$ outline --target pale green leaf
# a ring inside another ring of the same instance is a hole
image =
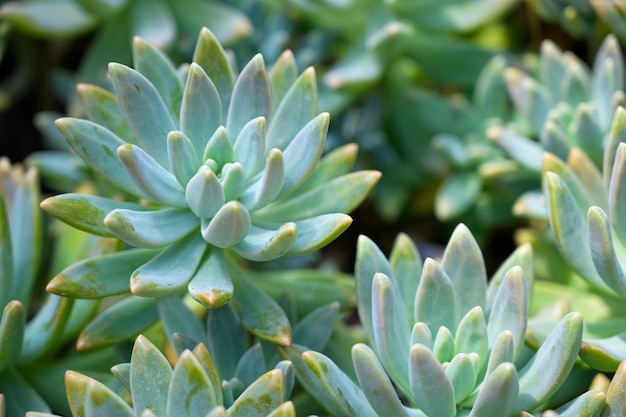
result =
[[[173,372],[169,363],[163,354],[145,336],[141,335],[136,338],[133,348],[131,358],[130,380],[132,401],[135,413],[139,414],[145,409],[149,409],[157,415],[167,415],[167,411],[168,389]]]
[[[205,165],[202,165],[185,186],[185,198],[189,207],[195,216],[200,218],[209,219],[214,216],[226,201],[222,185],[213,170]]]
[[[431,258],[427,258],[424,263],[423,270],[416,293],[414,291],[414,308],[413,312],[414,322],[418,322],[426,324],[431,332],[435,332],[442,326],[451,329],[455,329],[458,323],[456,315],[456,296],[452,282],[438,263]]]
[[[217,401],[217,396],[206,372],[196,357],[189,351],[185,349],[179,357],[169,382],[169,390],[167,394],[167,414],[163,415],[174,416],[205,417],[207,410],[210,410],[220,405]]]
[[[220,248],[225,248],[233,246],[241,242],[251,232],[251,225],[250,214],[242,204],[237,201],[227,201],[218,211],[213,218],[208,221],[202,218],[201,227],[201,233],[205,241]]]
[[[191,279],[188,285],[188,293],[195,299],[202,304],[211,308],[218,308],[229,302],[232,297],[234,290],[233,284],[230,275],[223,257],[223,251],[216,249],[210,249],[204,256],[197,271]]]
[[[198,166],[200,166],[200,160],[198,154],[191,141],[184,133],[177,131],[168,132],[167,139],[167,152],[171,171],[181,185],[185,186],[197,171]]]
[[[23,344],[23,340],[25,329],[26,314],[21,303],[16,300],[12,300],[4,307],[2,317],[0,321],[0,371],[8,367],[14,365],[19,357]]]
[[[429,416],[452,417],[456,416],[456,408],[455,404],[454,388],[451,382],[448,378],[442,366],[432,352],[427,347],[417,344],[411,347],[409,359],[409,378],[415,402],[418,408],[422,410],[425,414]]]
[[[519,384],[517,373],[515,367],[512,363],[502,363],[490,374],[486,378],[478,394],[469,416],[474,417],[498,417],[504,415],[510,415],[518,398]]]

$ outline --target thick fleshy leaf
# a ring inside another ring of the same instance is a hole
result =
[[[291,343],[291,326],[285,313],[276,302],[265,293],[245,275],[243,271],[238,271],[232,274],[235,290],[234,296],[231,302],[237,311],[244,327],[253,334],[263,339],[280,345],[287,346]]]
[[[105,127],[121,139],[131,143],[136,141],[129,128],[123,113],[115,95],[108,90],[95,85],[81,83],[76,86],[76,91],[84,112],[89,120],[97,124]]]
[[[469,415],[472,417],[498,417],[504,415],[510,415],[515,405],[519,391],[519,383],[517,373],[515,367],[512,363],[502,363],[488,376],[481,387],[475,402]]]
[[[359,343],[353,346],[352,351],[353,364],[361,387],[369,403],[379,416],[388,416],[409,417],[410,415],[400,400],[392,383],[376,355],[367,345]]]
[[[556,411],[559,417],[600,417],[606,404],[606,395],[603,391],[594,390],[590,390],[580,395],[573,400],[557,409]],[[609,406],[612,411],[614,407]],[[622,408],[622,415],[624,411]]]
[[[251,222],[249,213],[245,207],[237,201],[227,201],[218,211],[213,218],[208,221],[202,218],[201,227],[202,237],[209,243],[220,248],[225,248],[233,246],[239,243],[250,233],[251,227]]]
[[[262,117],[269,118],[271,111],[271,89],[268,76],[262,55],[257,54],[248,62],[239,75],[233,87],[231,99],[229,105],[226,122],[226,126],[229,137],[236,138],[239,134],[245,124],[258,117]]]
[[[217,163],[218,169],[222,169],[224,171],[223,167],[227,166],[230,161],[233,161],[234,155],[233,145],[226,132],[226,130],[223,126],[219,126],[212,134],[206,142],[203,153],[203,160],[205,161],[209,159],[213,160]],[[224,172],[222,172],[222,182],[225,182],[224,177]]]
[[[373,279],[376,273],[382,273],[389,277],[394,275],[389,262],[383,253],[373,241],[364,235],[360,235],[357,241],[357,252],[355,266],[355,274],[357,301],[357,310],[360,321],[369,340],[374,340],[372,317],[372,285]]]
[[[524,115],[530,122],[536,132],[540,131],[547,117],[550,108],[549,101],[550,101],[549,94],[545,87],[535,80],[524,74],[519,69],[508,68],[505,72],[505,78],[509,93],[515,105]]]
[[[589,209],[588,216],[588,225],[589,241],[591,252],[591,256],[595,267],[598,274],[611,289],[622,296],[626,296],[626,277],[619,259],[616,253],[609,220],[607,216],[601,208],[593,206]]]
[[[364,200],[381,177],[381,172],[363,170],[357,172],[346,174],[319,185],[302,194],[293,197],[288,195],[274,203],[254,212],[253,219],[260,221],[275,222],[304,219],[328,213],[350,213]]]
[[[233,163],[227,163],[223,166],[222,171],[221,181],[226,201],[235,200],[243,193],[246,184],[245,175],[245,171],[241,163],[237,162]]]
[[[137,196],[141,194],[122,165],[116,154],[118,148],[126,143],[109,130],[90,121],[71,118],[61,118],[56,120],[55,124],[65,137],[73,151],[85,161],[90,167],[116,186],[125,191]]]
[[[615,111],[612,125],[608,135],[607,142],[605,146],[602,168],[603,179],[606,189],[610,189],[618,147],[622,142],[626,142],[626,109],[620,106]]]
[[[279,406],[284,400],[283,395],[284,387],[282,373],[280,370],[276,369],[268,372],[259,378],[244,391],[235,401],[231,407],[227,410],[227,415],[232,416],[253,417],[267,414],[271,411]]]
[[[228,302],[232,298],[234,290],[233,284],[221,250],[212,249],[206,252],[203,259],[200,263],[200,266],[192,278],[188,285],[188,293],[195,299],[202,304],[212,308],[217,308],[222,306]]]
[[[185,350],[179,357],[169,382],[169,390],[167,394],[167,416],[176,416],[205,417],[207,411],[222,404],[217,403],[217,395],[212,391],[213,387],[208,377],[201,364],[191,351]]]
[[[419,322],[414,324],[411,335],[410,347],[418,343],[423,345],[429,348],[433,348],[432,339],[432,333],[429,328],[425,323]]]
[[[202,67],[216,88],[219,94],[223,115],[227,114],[227,110],[231,99],[231,95],[235,81],[235,76],[229,64],[229,60],[219,41],[215,37],[213,33],[205,27],[201,29],[194,52],[193,61]]]
[[[613,372],[626,357],[626,332],[622,332],[613,336],[599,339],[584,338],[581,344],[580,353],[580,358],[591,367],[600,371],[609,372]]]
[[[19,301],[13,300],[4,307],[2,317],[0,321],[0,370],[3,370],[9,366],[13,365],[19,357],[23,344],[23,340],[25,328],[26,315],[22,305]]]
[[[574,136],[577,140],[577,144],[589,158],[601,167],[603,157],[604,147],[604,133],[598,123],[597,116],[595,112],[596,106],[590,103],[583,103],[577,107],[570,127]]]
[[[372,317],[374,340],[370,342],[376,346],[377,353],[390,376],[404,393],[410,393],[409,376],[406,364],[406,359],[409,355],[410,332],[406,311],[398,298],[398,290],[394,288],[389,278],[384,274],[376,273],[372,283]]]
[[[350,417],[376,417],[377,413],[372,409],[363,393],[359,388],[332,360],[320,353],[312,351],[306,351],[301,347],[294,345],[286,348],[280,348],[281,354],[293,363],[298,380],[317,401],[321,405],[332,414]]]
[[[45,288],[49,292],[67,297],[82,298],[98,298],[130,292],[130,277],[137,268],[151,259],[159,252],[155,250],[135,249],[108,254],[93,258],[86,259],[73,264],[65,269],[51,280]]]
[[[148,297],[156,297],[173,293],[186,285],[193,276],[208,246],[196,232],[191,234],[170,245],[159,254],[135,270],[131,276],[130,285],[132,294]]]
[[[326,345],[331,336],[338,318],[339,310],[339,303],[336,302],[320,307],[306,316],[294,326],[292,338],[294,343],[316,351],[321,351]]]
[[[407,234],[399,233],[394,241],[392,249],[389,258],[390,263],[397,281],[399,291],[402,297],[404,306],[407,311],[407,317],[412,318],[414,314],[415,295],[419,284],[423,266],[423,262],[420,254],[416,246]]]
[[[119,342],[128,340],[134,337],[158,320],[158,313],[156,305],[156,299],[130,296],[117,302],[101,313],[86,326],[79,336],[77,343],[78,350],[89,350],[111,345]]]
[[[142,191],[145,197],[161,204],[177,207],[186,207],[187,205],[183,188],[174,175],[167,170],[147,153],[143,150],[135,145],[126,144],[121,146],[116,150],[124,169],[137,187]],[[163,142],[167,142],[166,141],[167,132],[163,137]],[[163,144],[164,152],[167,153],[165,143]],[[164,156],[168,165],[167,155]]]
[[[442,257],[441,266],[452,282],[456,295],[456,316],[459,321],[468,311],[476,306],[484,308],[486,299],[487,279],[484,262],[478,244],[467,227],[461,223],[455,228]]]
[[[449,363],[445,370],[446,375],[453,385],[455,398],[455,402],[459,403],[467,397],[475,388],[477,375],[474,363],[470,355],[463,353],[458,353]]]
[[[217,176],[212,169],[203,164],[198,171],[193,176],[186,185],[185,192],[185,198],[189,207],[195,216],[205,219],[209,219],[213,217],[224,204],[226,200],[222,186]]]
[[[510,331],[506,330],[499,334],[491,349],[489,359],[485,376],[490,375],[500,364],[508,362],[513,363],[514,359],[515,361],[514,350],[513,336]]]
[[[527,327],[528,305],[526,297],[526,286],[524,274],[520,266],[511,269],[505,276],[495,297],[490,313],[487,326],[490,347],[492,347],[501,333],[506,330],[512,333],[514,345],[514,357],[517,357],[524,342]]]
[[[243,240],[233,247],[236,252],[245,259],[261,262],[272,260],[280,257],[286,254],[293,245],[297,238],[299,231],[295,223],[285,223],[276,230],[267,230],[252,226],[250,230]]]
[[[222,106],[219,94],[213,82],[199,64],[193,62],[190,66],[180,112],[180,121],[181,129],[193,144],[198,155],[202,155],[207,141],[216,130],[222,123]]]
[[[593,101],[597,103],[600,121],[604,125],[609,125],[612,114],[612,100],[614,92],[623,90],[624,86],[624,63],[619,44],[614,35],[609,35],[604,40],[595,57],[591,82],[591,90]]]
[[[528,409],[533,409],[552,396],[564,382],[571,370],[578,355],[581,342],[583,328],[582,323],[582,317],[580,313],[568,313],[559,323],[526,366],[519,371],[519,395],[513,410],[517,412]]]
[[[283,155],[285,162],[285,180],[281,194],[287,194],[301,184],[311,172],[317,163],[322,153],[330,120],[329,113],[321,113],[304,126],[296,135],[285,149]]]
[[[438,330],[436,335],[432,344],[432,351],[433,353],[439,361],[441,363],[449,362],[454,356],[456,352],[455,341],[454,335],[452,333],[448,328],[444,327],[440,327]]]
[[[133,62],[135,69],[149,80],[157,90],[161,98],[173,116],[177,117],[179,113],[179,109],[183,95],[183,88],[182,83],[177,74],[176,69],[168,57],[160,50],[155,45],[167,46],[166,42],[153,39],[141,39],[142,34],[136,31],[136,35],[133,39]],[[162,0],[158,2],[143,3],[153,8],[162,8],[163,4]],[[134,4],[133,13],[137,13],[146,7],[138,7]],[[163,26],[159,26],[160,36],[166,32]],[[151,24],[155,25],[156,21],[152,19]]]
[[[241,128],[238,135],[234,136],[229,132],[230,139],[236,138],[233,147],[233,160],[241,163],[245,171],[247,179],[251,179],[256,174],[261,171],[265,157],[266,148],[265,143],[265,135],[266,121],[265,117],[257,117],[244,124]]]
[[[192,142],[184,133],[177,131],[168,132],[167,139],[167,150],[171,171],[181,185],[185,186],[197,171],[197,167],[200,166],[200,160],[197,152]]]
[[[62,332],[68,321],[74,300],[58,296],[53,294],[49,294],[34,316],[29,321],[26,326],[24,334],[24,339],[20,354],[20,362],[30,362],[36,360],[42,356],[58,343],[58,339],[62,337]]]
[[[6,306],[13,298],[14,262],[10,228],[7,209],[4,198],[0,198],[0,305]]]
[[[198,218],[187,209],[180,209],[175,208],[150,211],[138,211],[123,209],[116,209],[107,214],[104,220],[105,226],[116,236],[125,242],[136,247],[149,248],[156,248],[168,245],[181,239],[199,226]]]
[[[203,326],[199,319],[185,304],[178,296],[171,295],[157,298],[157,306],[160,318],[164,328],[166,335],[174,347],[173,338],[175,333],[181,334],[190,338],[199,343],[206,343],[205,331]]]
[[[530,305],[530,294],[531,296],[534,280],[534,273],[533,254],[532,247],[528,242],[519,246],[498,268],[489,281],[487,292],[487,305],[486,314],[489,315],[495,298],[498,291],[508,273],[513,267],[518,266],[521,268],[524,275],[524,279],[526,291],[527,309]]]
[[[571,193],[559,176],[551,172],[547,172],[544,176],[544,192],[547,196],[550,224],[560,251],[567,262],[573,269],[595,285],[601,288],[608,288],[598,275],[593,264],[585,222]]]
[[[174,43],[177,33],[177,23],[171,12],[170,5],[167,1],[163,0],[151,1],[153,0],[135,0],[130,9],[130,21],[129,23],[131,32],[162,49],[166,49]]]
[[[288,90],[273,114],[268,126],[267,137],[267,147],[284,150],[291,141],[295,138],[298,133],[317,113],[317,94],[315,70],[310,66],[303,72]]]
[[[234,377],[237,364],[244,352],[245,348],[245,335],[238,316],[230,303],[219,308],[209,310],[207,315],[206,324],[208,339],[208,347],[216,367],[222,380],[228,380]]]
[[[606,404],[605,409],[609,409],[611,411],[611,415],[623,415],[626,411],[626,395],[623,388],[626,383],[626,361],[622,361],[616,371],[606,393]]]
[[[251,384],[265,373],[266,369],[265,360],[263,353],[263,349],[260,343],[256,343],[244,353],[240,359],[235,370],[235,378],[245,387]]]
[[[272,109],[277,109],[277,107],[298,77],[298,70],[295,58],[293,52],[290,50],[284,50],[269,70],[268,73],[272,90]]]
[[[92,379],[87,386],[85,395],[84,410],[86,416],[95,417],[104,417],[113,415],[123,417],[132,417],[136,415],[128,404],[113,391],[104,384],[98,383]]]
[[[265,168],[262,174],[258,180],[249,185],[247,191],[238,200],[251,211],[265,206],[273,201],[282,189],[285,178],[285,163],[281,151],[277,149],[271,149],[268,153],[266,159]]]
[[[413,313],[414,321],[424,323],[428,326],[431,332],[435,332],[442,326],[455,330],[458,323],[456,315],[456,296],[452,282],[440,265],[431,258],[427,258],[424,264],[422,273],[417,290],[414,294],[414,309]]]
[[[68,193],[50,197],[40,203],[41,208],[58,219],[74,227],[92,234],[108,237],[113,237],[114,235],[104,224],[104,220],[107,214],[116,209],[143,210],[147,210],[148,208],[135,203],[117,201],[102,197],[83,194]]]
[[[288,255],[296,255],[308,253],[321,248],[325,246],[331,242],[347,229],[352,224],[352,217],[341,213],[334,213],[321,215],[308,219],[293,222],[297,229],[297,233],[296,240],[287,252]]]
[[[213,402],[219,404],[223,404],[223,398],[221,388],[220,376],[217,371],[215,364],[212,359],[206,345],[202,344],[198,344],[192,351],[193,354],[199,362],[202,367],[209,378],[209,383],[211,387],[210,391],[211,391],[214,398]]]
[[[171,114],[163,100],[154,86],[147,78],[137,71],[123,65],[115,63],[109,63],[109,71],[118,100],[126,116],[129,125],[135,134],[138,144],[155,160],[164,167],[168,167],[167,150],[165,140],[170,131],[177,130]]]
[[[622,143],[617,146],[609,190],[609,206],[611,223],[619,240],[626,244],[626,154],[626,143]]]
[[[453,386],[446,374],[444,369],[430,349],[420,344],[417,344],[411,347],[409,359],[409,378],[415,402],[418,408],[422,410],[426,415],[431,416],[452,417],[456,416],[456,406]]]
[[[544,153],[543,158],[543,176],[545,176],[547,172],[551,172],[559,176],[559,177],[567,186],[578,206],[581,213],[585,213],[588,206],[593,203],[583,184],[574,170],[569,166],[569,162],[567,165],[558,158],[553,155],[548,153]]]
[[[152,344],[145,336],[141,335],[135,341],[131,357],[130,382],[133,407],[137,414],[141,413],[144,409],[149,409],[157,415],[167,415],[168,388],[173,372],[169,363],[157,347]]]
[[[468,312],[458,325],[454,338],[454,353],[474,353],[478,354],[477,369],[482,369],[483,365],[486,360],[489,348],[488,339],[488,332],[484,314],[481,308],[477,306]]]

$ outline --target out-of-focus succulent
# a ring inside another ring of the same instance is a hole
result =
[[[356,274],[359,315],[371,347],[360,343],[353,347],[352,354],[359,385],[351,382],[336,365],[322,354],[293,346],[279,349],[293,362],[299,379],[333,415],[360,416],[393,415],[414,416],[497,415],[510,416],[542,406],[564,383],[578,355],[582,333],[582,316],[574,312],[563,318],[537,352],[529,355],[524,347],[529,299],[528,292],[532,284],[532,260],[529,246],[522,246],[507,259],[488,283],[480,249],[467,228],[460,224],[453,234],[440,263],[430,258],[423,263],[418,252],[408,237],[402,235],[397,239],[389,259],[366,237],[360,237],[357,252]]]
[[[134,345],[130,363],[117,365],[111,369],[125,389],[115,392],[97,380],[73,371],[68,371],[65,376],[67,394],[73,416],[170,416],[237,416],[282,417],[295,416],[293,404],[288,399],[294,381],[293,366],[287,361],[280,362],[276,368],[260,376],[236,398],[228,397],[228,393],[223,391],[219,373],[213,360],[205,345],[199,344],[192,349],[183,349],[173,368],[163,354],[145,336],[139,336]],[[50,415],[41,413],[37,416]]]
[[[527,169],[540,174],[542,167],[542,153],[547,151],[565,160],[573,147],[581,149],[599,168],[603,163],[604,149],[615,109],[625,102],[624,89],[624,61],[616,37],[608,35],[596,55],[592,71],[581,60],[571,53],[560,51],[555,44],[547,40],[543,42],[538,64],[538,74],[534,77],[514,68],[507,69],[505,76],[511,97],[518,111],[525,116],[525,126],[520,123],[511,128],[495,127],[487,134],[512,158]],[[525,195],[515,209],[520,214],[545,218],[545,212],[537,202],[538,192]]]
[[[44,38],[68,38],[87,33],[97,28],[95,39],[81,62],[78,78],[79,82],[91,82],[102,81],[104,66],[111,61],[127,62],[130,58],[129,40],[134,36],[139,36],[163,49],[170,49],[181,41],[189,43],[189,39],[194,39],[202,27],[210,27],[220,41],[226,43],[231,43],[249,34],[253,29],[247,17],[233,6],[221,1],[207,0],[158,0],[154,1],[140,0],[93,1],[75,0],[56,0],[40,1],[24,0],[5,2],[0,9],[0,19],[9,23],[14,30],[33,36]]]
[[[62,352],[64,345],[73,339],[80,330],[95,313],[98,303],[91,300],[73,300],[54,295],[43,295],[38,276],[44,272],[42,266],[43,233],[41,213],[38,206],[40,200],[37,174],[34,168],[24,172],[20,166],[11,166],[5,157],[0,162],[0,246],[1,264],[0,283],[0,302],[3,312],[0,322],[0,391],[4,396],[7,416],[22,415],[27,411],[49,411],[51,407],[57,410],[67,409],[63,393],[58,384],[67,366],[74,364],[84,370],[93,372],[105,370],[108,362],[114,363],[117,359],[111,350],[97,351],[88,355],[78,355],[74,352]],[[108,244],[97,240],[87,234],[58,223],[58,235],[54,241],[56,245],[50,262],[50,271],[59,270],[90,252],[99,253],[107,249]],[[92,358],[93,363],[83,362]]]
[[[64,271],[47,286],[51,292],[81,298],[96,298],[125,293],[153,297],[188,291],[198,302],[216,308],[231,300],[235,287],[241,287],[242,307],[251,312],[263,310],[259,303],[267,297],[255,299],[252,281],[246,278],[241,260],[261,261],[310,252],[327,244],[347,228],[352,219],[347,214],[363,200],[381,175],[375,171],[350,172],[356,156],[356,145],[346,145],[321,157],[330,116],[325,113],[316,115],[316,83],[312,67],[298,75],[291,53],[285,53],[268,74],[262,56],[255,56],[237,77],[224,51],[209,29],[201,32],[192,63],[181,75],[157,49],[137,37],[134,46],[136,70],[119,64],[109,65],[115,95],[93,85],[79,85],[78,91],[90,120],[63,118],[56,123],[74,151],[111,184],[143,204],[80,194],[64,194],[44,200],[41,207],[69,224],[94,234],[119,238],[136,248],[79,263]],[[112,278],[111,267],[117,272]]]

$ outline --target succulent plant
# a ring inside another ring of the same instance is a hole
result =
[[[4,396],[4,405],[7,415],[23,415],[27,411],[49,411],[51,407],[61,410],[67,408],[62,391],[57,384],[51,382],[61,379],[66,366],[74,365],[89,373],[106,369],[106,362],[118,360],[112,350],[103,350],[80,356],[75,352],[63,350],[64,345],[71,341],[96,311],[98,303],[91,300],[71,300],[53,294],[45,295],[39,279],[40,274],[47,273],[42,266],[43,238],[42,215],[38,208],[40,198],[37,172],[33,168],[25,172],[20,165],[12,166],[6,158],[0,158],[0,253],[2,257],[0,279],[0,302],[3,312],[0,322],[0,391]],[[94,254],[109,250],[110,244],[57,222],[56,248],[50,261],[50,271],[59,270],[90,252]],[[91,364],[84,362],[88,357],[95,361]],[[77,250],[75,245],[81,245],[83,250]]]
[[[546,402],[566,380],[578,355],[582,333],[582,315],[573,312],[561,320],[536,354],[522,354],[528,318],[529,292],[532,285],[532,259],[529,245],[522,246],[507,259],[487,284],[487,277],[480,249],[467,228],[459,224],[450,239],[440,263],[430,258],[422,262],[418,251],[407,236],[401,234],[396,240],[389,261],[372,241],[363,236],[359,238],[356,267],[357,295],[359,316],[370,345],[356,344],[351,351],[359,385],[355,384],[331,361],[322,354],[294,346],[279,348],[293,363],[299,380],[334,415],[374,416],[379,415],[442,416],[469,415],[516,415],[525,410],[533,410]]]
[[[157,49],[137,37],[134,44],[136,70],[119,64],[109,64],[115,95],[91,84],[77,87],[89,119],[61,118],[56,123],[74,151],[105,179],[131,198],[127,201],[71,193],[47,198],[41,207],[63,221],[96,235],[117,237],[135,248],[83,261],[67,269],[48,284],[49,292],[80,298],[97,298],[130,292],[143,297],[157,297],[186,290],[203,305],[219,308],[232,298],[235,286],[247,302],[241,307],[254,312],[263,299],[273,312],[272,300],[262,294],[247,277],[240,260],[261,261],[310,252],[329,243],[352,223],[348,215],[366,196],[381,175],[373,171],[350,172],[356,156],[356,147],[348,144],[321,157],[330,116],[316,113],[315,73],[311,67],[298,76],[292,55],[286,52],[268,74],[261,55],[254,57],[237,77],[223,49],[209,30],[202,30],[192,62],[182,76]],[[144,298],[129,301],[144,305],[152,301]]]
[[[287,400],[294,380],[293,369],[289,361],[283,361],[274,369],[262,375],[236,398],[228,398],[222,390],[222,383],[214,362],[205,345],[199,344],[191,350],[185,349],[177,359],[173,369],[165,356],[145,336],[139,336],[135,342],[129,364],[119,364],[112,368],[113,373],[126,388],[117,393],[97,380],[73,371],[68,371],[64,378],[72,415],[85,417],[105,415],[112,416],[245,416],[295,416],[293,404]],[[37,416],[52,416],[41,412]]]

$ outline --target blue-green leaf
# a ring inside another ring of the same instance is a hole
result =
[[[167,414],[163,415],[174,416],[205,417],[207,411],[222,404],[217,403],[217,396],[207,375],[199,361],[189,350],[185,350],[179,357],[171,377],[170,388],[167,394]]]
[[[152,344],[145,336],[141,335],[136,339],[131,356],[130,382],[133,407],[136,413],[139,414],[145,409],[149,409],[157,415],[167,415],[168,388],[173,372],[169,363],[157,347]]]
[[[200,166],[200,160],[197,152],[189,138],[184,133],[177,131],[168,132],[167,139],[167,152],[171,171],[181,185],[185,186],[196,172],[198,166]]]
[[[87,417],[105,417],[109,416],[130,417],[136,416],[131,407],[113,391],[105,385],[94,380],[90,380],[86,389],[84,407],[84,415]]]
[[[613,167],[609,189],[609,206],[611,223],[619,240],[626,244],[626,154],[626,143],[621,142],[618,146],[615,153],[615,159]]]
[[[528,305],[526,297],[526,286],[524,274],[520,266],[512,268],[505,276],[497,292],[490,312],[487,326],[489,345],[493,347],[497,339],[503,331],[507,330],[512,333],[514,346],[514,357],[517,357],[523,345],[525,338],[527,325]]]
[[[569,374],[577,357],[580,348],[583,328],[582,317],[580,313],[568,313],[558,324],[527,365],[519,371],[519,395],[514,408],[515,412],[528,409],[533,409],[552,396],[563,383]]]
[[[130,27],[131,33],[144,39],[162,49],[165,49],[172,45],[176,39],[177,31],[177,23],[170,9],[170,3],[164,0],[134,0],[130,9]]]
[[[130,292],[130,278],[134,270],[154,257],[159,252],[155,250],[139,249],[130,249],[125,251],[102,255],[97,257],[85,259],[73,264],[62,271],[47,284],[46,290],[52,293],[68,297],[81,298],[98,298]]]
[[[458,353],[449,363],[445,370],[447,376],[454,388],[455,402],[459,403],[475,390],[477,374],[473,360],[471,358],[470,354]]]
[[[317,99],[316,78],[314,68],[308,67],[297,79],[286,93],[280,102],[273,115],[268,126],[267,137],[267,147],[284,150],[291,141],[295,138],[298,133],[310,120],[314,118],[317,112]]]
[[[207,315],[206,324],[208,339],[208,347],[219,374],[222,380],[228,380],[234,377],[237,364],[244,352],[245,348],[245,341],[244,332],[239,319],[230,302],[219,308],[209,310]]]
[[[388,416],[409,417],[410,415],[400,400],[392,383],[376,355],[366,344],[358,343],[352,347],[352,355],[355,371],[361,387],[369,403],[379,416]]]
[[[244,124],[238,132],[238,135],[234,136],[229,132],[229,138],[236,138],[233,148],[233,160],[242,164],[246,174],[246,178],[250,179],[259,172],[261,171],[265,157],[265,135],[266,119],[263,117],[257,117]]]
[[[47,198],[40,205],[42,209],[51,214],[60,220],[74,227],[92,234],[108,237],[113,237],[114,235],[104,224],[104,220],[108,213],[116,209],[143,210],[147,210],[147,207],[134,203],[128,202],[122,202],[102,197],[83,194],[67,193]]]
[[[232,406],[228,408],[227,415],[230,416],[252,417],[266,415],[271,411],[279,406],[284,400],[283,396],[284,388],[282,372],[277,368],[266,373],[249,386],[235,401]]]
[[[245,172],[242,164],[238,162],[227,163],[223,166],[221,180],[222,186],[224,190],[225,200],[228,201],[237,199],[243,192],[246,185],[245,176]]]
[[[456,416],[456,405],[453,385],[447,376],[442,366],[428,347],[418,344],[411,347],[409,359],[409,379],[416,404],[425,414],[429,416],[452,417]]]
[[[166,43],[160,42],[153,38],[146,40],[140,32],[135,31],[134,34],[139,36],[133,37],[133,62],[136,70],[148,79],[156,89],[166,106],[174,117],[178,117],[181,100],[183,96],[183,87],[180,79],[173,64],[167,56],[157,48],[158,44],[165,47]],[[138,3],[134,4],[132,13],[136,14],[141,9],[146,10],[145,4],[150,8],[162,8],[164,3],[160,2],[143,2],[142,7],[138,7]],[[163,26],[158,27],[159,36],[165,33]],[[157,21],[151,20],[150,25],[156,25]]]
[[[272,260],[280,257],[286,254],[293,245],[296,240],[299,231],[294,223],[285,223],[276,230],[266,230],[252,225],[248,233],[243,240],[232,248],[241,256],[250,260],[261,262]]]
[[[190,209],[196,216],[205,219],[210,219],[220,210],[226,201],[222,185],[213,170],[205,165],[202,165],[198,171],[193,176],[186,185],[185,190],[185,198]]]
[[[339,313],[339,302],[333,302],[333,303],[322,306],[310,313],[297,323],[294,327],[292,336],[293,342],[312,350],[319,351],[323,350],[330,338],[335,326]]]
[[[230,161],[233,161],[234,156],[234,152],[232,143],[226,132],[226,130],[223,126],[219,126],[212,134],[206,142],[203,153],[203,160],[213,159],[217,164],[224,172],[224,167],[227,166]],[[223,171],[222,175],[225,175]],[[224,179],[222,179],[223,183]]]
[[[477,368],[481,369],[486,359],[489,348],[487,323],[486,325],[484,314],[481,308],[478,306],[469,311],[459,323],[454,337],[455,353],[475,353],[479,355]]]
[[[171,114],[153,84],[140,73],[121,64],[109,63],[109,71],[118,100],[126,116],[127,120],[137,139],[138,144],[153,158],[164,167],[168,167],[168,160],[165,139],[170,131],[177,130]]]
[[[117,153],[124,169],[137,187],[149,199],[161,204],[177,207],[187,207],[183,188],[174,175],[168,171],[147,153],[136,145],[124,144],[117,149]]]
[[[14,365],[20,354],[23,344],[23,340],[25,329],[26,314],[21,303],[17,300],[13,300],[4,307],[2,317],[0,321],[0,370],[3,370],[9,366]]]
[[[283,155],[285,162],[285,180],[281,194],[287,194],[301,184],[311,172],[317,163],[322,153],[330,120],[329,113],[321,113],[304,126],[296,135],[285,149]]]
[[[478,244],[467,227],[461,223],[455,229],[444,252],[441,263],[442,267],[452,282],[456,295],[456,316],[459,321],[468,311],[476,306],[485,307],[487,283],[487,277],[484,262]]]
[[[225,248],[233,246],[241,242],[250,233],[251,227],[251,222],[249,213],[245,207],[237,201],[227,201],[218,211],[213,218],[208,221],[202,218],[201,227],[202,237],[209,243],[220,248]]]
[[[290,324],[286,315],[277,303],[248,278],[242,270],[232,274],[235,290],[234,296],[231,302],[237,311],[244,327],[253,334],[261,338],[275,343],[280,345],[287,346],[291,343],[292,334]]]
[[[224,260],[222,251],[217,249],[211,249],[205,254],[200,266],[188,284],[188,291],[192,297],[202,304],[212,308],[218,308],[229,302],[233,295],[234,289],[231,277]]]
[[[273,201],[282,189],[285,178],[285,163],[281,151],[274,148],[269,151],[266,157],[265,169],[259,178],[251,184],[239,199],[239,201],[252,211],[265,206]]]
[[[149,248],[163,247],[181,239],[199,226],[198,218],[187,209],[172,208],[150,211],[138,211],[123,209],[116,209],[107,214],[104,220],[105,226],[116,236],[125,242],[136,247]]]
[[[398,290],[394,288],[389,278],[384,274],[376,273],[372,283],[372,319],[374,340],[372,341],[382,362],[390,376],[404,393],[410,393],[409,376],[406,364],[406,359],[409,355],[410,333],[406,311],[398,298]]]
[[[233,87],[231,99],[229,105],[226,122],[226,127],[229,137],[236,138],[246,123],[254,119],[260,117],[269,118],[271,111],[271,89],[268,76],[263,58],[261,54],[257,54],[248,62],[239,75]]]
[[[414,309],[413,313],[414,321],[424,323],[427,325],[431,332],[435,332],[442,326],[451,329],[455,329],[458,323],[456,315],[456,296],[453,285],[445,272],[437,262],[428,257],[424,263],[422,275],[418,286],[414,296]]]
[[[56,1],[52,2],[6,2],[0,10],[2,20],[10,22],[12,26],[20,30],[42,38],[54,37],[58,38],[71,37],[87,32],[96,25],[97,20],[76,3],[72,1]]]
[[[348,228],[352,222],[352,217],[341,213],[333,213],[331,214],[325,214],[304,220],[294,221],[297,231],[296,240],[287,252],[288,255],[296,255],[308,253],[321,248],[330,243]]]
[[[207,245],[196,232],[191,234],[170,245],[159,254],[135,270],[131,276],[130,285],[132,294],[148,297],[156,297],[172,293],[186,285],[193,276],[207,247]]]
[[[276,109],[289,89],[292,87],[298,76],[298,70],[295,58],[293,52],[290,50],[284,50],[275,62],[268,72],[269,77],[272,90],[272,109]],[[311,115],[307,121],[312,117]]]
[[[588,225],[589,241],[592,261],[598,274],[611,289],[622,296],[626,296],[626,278],[622,266],[616,253],[609,220],[603,210],[598,207],[594,206],[589,208],[588,215]]]
[[[185,304],[178,296],[171,295],[157,298],[157,306],[160,319],[163,324],[165,333],[173,347],[174,345],[174,334],[177,333],[188,337],[199,343],[207,343],[204,327],[198,318]]]
[[[132,143],[136,140],[132,134],[115,95],[108,90],[95,85],[81,83],[76,86],[76,91],[84,112],[89,120],[106,128],[124,141]]]
[[[180,112],[180,121],[181,129],[193,144],[198,155],[202,155],[207,141],[216,130],[222,123],[222,106],[219,94],[213,82],[199,64],[193,62],[190,66]],[[209,156],[213,159],[217,160],[215,157]]]
[[[501,364],[507,362],[513,362],[516,358],[514,354],[514,349],[513,336],[510,330],[506,330],[498,335],[491,349],[486,371],[485,376],[489,375]]]
[[[116,186],[125,191],[137,196],[141,195],[117,156],[117,149],[126,143],[109,130],[92,122],[86,120],[70,118],[61,118],[56,120],[55,124],[66,138],[72,150],[86,162],[90,167]]]
[[[512,363],[502,363],[490,374],[488,375],[479,392],[469,417],[498,417],[504,415],[510,415],[518,398],[519,384],[517,373],[515,367]]]

